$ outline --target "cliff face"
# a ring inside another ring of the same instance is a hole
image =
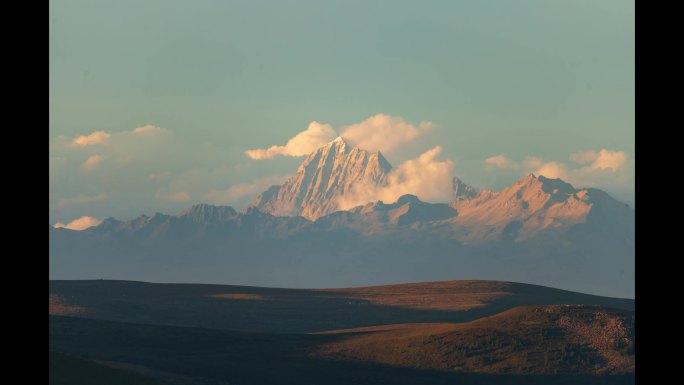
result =
[[[380,185],[386,183],[387,175],[392,167],[380,152],[373,153],[357,148],[350,148],[342,138],[338,138],[308,156],[299,167],[296,173],[292,176],[282,185],[269,188],[250,203],[249,207],[255,207],[264,212],[279,216],[301,216],[313,220],[338,210],[337,201],[349,191],[353,185],[358,183]]]

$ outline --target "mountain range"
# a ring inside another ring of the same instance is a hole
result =
[[[359,186],[384,186],[393,168],[380,152],[373,153],[349,146],[343,139],[337,138],[309,155],[285,183],[268,189],[257,197],[243,213],[230,207],[198,204],[176,215],[156,214],[125,221],[109,218],[97,226],[81,231],[50,227],[50,275],[52,279],[101,278],[186,282],[208,282],[290,287],[320,287],[366,285],[442,279],[495,279],[526,282],[603,295],[634,297],[634,209],[598,189],[577,189],[564,181],[531,174],[500,191],[478,190],[453,177],[453,200],[443,203],[424,202],[414,195],[403,195],[393,202],[374,201],[348,210],[338,210],[338,201]]]

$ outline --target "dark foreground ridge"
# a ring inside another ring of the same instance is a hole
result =
[[[625,384],[634,383],[634,301],[594,296],[532,285],[493,281],[448,281],[343,289],[302,290],[220,285],[170,284],[101,280],[92,281],[50,281],[50,355],[59,354],[56,365],[88,365],[94,384],[103,367],[166,384],[378,384],[382,383],[403,384]]]
[[[445,281],[353,288],[327,289],[288,289],[225,285],[191,284],[169,284],[128,281],[89,280],[85,281],[50,281],[51,308],[68,307],[67,311],[53,311],[54,314],[139,323],[147,323],[260,332],[304,333],[396,323],[439,322],[464,322],[491,315],[519,306],[563,304],[578,304],[630,310],[634,310],[634,300],[596,296],[529,284],[495,281]]]

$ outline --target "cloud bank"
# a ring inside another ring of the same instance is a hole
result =
[[[415,159],[405,161],[391,171],[388,175],[388,182],[386,186],[363,185],[357,185],[344,196],[338,200],[338,208],[344,210],[368,203],[380,200],[386,203],[394,202],[401,196],[407,194],[413,194],[426,201],[450,201],[452,193],[451,179],[453,174],[454,164],[453,160],[440,160],[436,158],[443,152],[441,146],[437,146],[425,152]]]
[[[417,125],[412,124],[399,117],[382,114],[377,114],[359,123],[350,125],[343,128],[340,134],[350,145],[359,147],[368,151],[380,151],[385,154],[390,154],[417,139],[434,127],[433,123],[426,121],[421,122]]]
[[[99,144],[103,144],[107,142],[111,136],[110,134],[104,131],[96,131],[88,135],[75,137],[72,142],[71,141],[72,146],[84,147]]]
[[[603,149],[598,152],[592,150],[570,154],[570,158],[573,162],[581,164],[589,164],[589,168],[595,170],[606,170],[619,171],[627,163],[628,158],[625,152],[619,151],[612,151]]]
[[[167,130],[165,129],[154,125],[148,124],[143,126],[133,129],[132,133],[138,135],[153,135],[162,134]]]
[[[550,178],[559,178],[572,184],[576,187],[598,187],[607,190],[611,193],[617,193],[619,199],[632,199],[634,179],[634,159],[629,157],[624,151],[602,149],[598,151],[589,150],[572,153],[568,158],[572,163],[555,160],[547,160],[534,156],[527,156],[521,161],[516,161],[504,155],[497,155],[489,157],[484,160],[485,170],[489,172],[512,170],[518,175],[532,173]]]
[[[406,121],[400,117],[386,115],[381,113],[370,117],[359,123],[343,127],[339,135],[351,145],[369,151],[380,151],[385,154],[390,154],[413,142],[431,130],[434,126],[431,122],[425,121],[415,125]],[[334,139],[338,135],[330,124],[322,124],[314,121],[309,124],[307,129],[297,134],[284,145],[274,145],[268,148],[248,150],[244,152],[249,158],[257,160],[272,159],[278,155],[283,156],[299,157],[307,155]]]
[[[150,214],[155,212],[174,213],[185,209],[190,204],[200,202],[243,207],[264,189],[285,179],[282,175],[291,173],[296,159],[278,162],[253,162],[245,158],[243,150],[229,142],[203,141],[195,137],[183,137],[168,129],[151,123],[118,130],[101,130],[70,136],[54,136],[50,142],[50,226],[58,222],[66,226],[72,219],[85,215],[102,218],[112,216],[122,219],[134,217],[142,213]],[[322,140],[331,139],[335,131],[322,125],[312,125],[310,131],[329,132]],[[301,145],[306,136],[302,135],[293,144]]]
[[[277,162],[254,162],[245,157],[244,148],[214,141],[205,141],[177,136],[172,130],[151,124],[114,131],[96,130],[82,135],[53,137],[50,144],[50,224],[58,222],[67,228],[70,218],[115,216],[122,218],[133,217],[143,212],[157,211],[172,213],[181,210],[194,201],[243,207],[258,194],[273,184],[280,184],[296,169],[297,157],[306,155],[333,139],[339,134],[331,125],[313,122],[305,130],[294,136],[283,145],[247,151],[252,159],[284,158]],[[430,122],[411,123],[398,116],[377,114],[357,123],[342,127],[338,132],[349,144],[369,150],[393,154],[395,167],[388,177],[388,186],[381,188],[359,188],[339,203],[343,209],[378,200],[392,202],[404,194],[414,194],[427,201],[448,201],[451,197],[451,178],[455,173],[480,188],[498,188],[529,172],[564,179],[578,187],[596,187],[606,190],[617,198],[632,203],[634,195],[634,159],[624,152],[607,148],[575,152],[564,158],[548,159],[531,155],[516,159],[505,154],[496,154],[469,164],[467,159],[459,159],[460,169],[454,173],[454,161],[444,159],[441,146],[426,146],[433,134],[438,132]]]
[[[61,223],[57,223],[52,226],[55,228],[63,228],[80,231],[90,227],[99,225],[102,221],[94,217],[88,216],[83,216],[73,220],[67,224]]]
[[[316,150],[335,138],[336,132],[329,124],[322,124],[312,120],[307,129],[299,133],[289,140],[286,145],[282,146],[278,145],[274,145],[265,149],[245,150],[245,154],[252,159],[258,160],[267,159],[273,159],[276,155],[296,157],[305,156]]]
[[[604,182],[604,178],[618,177],[622,175],[623,171],[627,170],[629,162],[627,154],[621,151],[614,151],[603,149],[597,152],[592,150],[570,154],[570,158],[573,162],[586,165],[578,168],[572,167],[565,163],[555,161],[545,162],[536,169],[535,172],[550,178],[560,178],[569,182],[589,186],[593,186],[601,182]]]
[[[517,163],[512,160],[512,159],[507,157],[503,155],[496,155],[485,159],[485,163],[488,169],[497,169],[516,168],[518,167]]]

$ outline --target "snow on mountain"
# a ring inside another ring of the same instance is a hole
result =
[[[476,196],[478,192],[476,189],[466,184],[458,178],[454,176],[452,180],[453,199],[456,200],[470,199]]]
[[[543,232],[562,231],[569,230],[572,226],[585,223],[598,202],[598,211],[604,206],[619,206],[619,210],[614,213],[615,218],[600,218],[599,220],[620,219],[627,222],[634,211],[597,189],[577,189],[560,179],[552,179],[530,174],[510,186],[498,192],[483,190],[471,199],[456,199],[449,204],[459,214],[452,222],[452,226],[459,239],[464,242],[481,242],[498,238],[505,235],[519,241],[533,237]]]
[[[301,216],[313,220],[338,210],[337,199],[345,195],[355,185],[363,185],[369,183],[373,185],[382,185],[386,183],[388,174],[392,167],[379,151],[373,153],[355,147],[351,148],[340,136],[336,139],[315,151],[307,157],[299,167],[296,173],[292,176],[281,186],[273,186],[264,192],[251,202],[249,206],[277,216]]]

